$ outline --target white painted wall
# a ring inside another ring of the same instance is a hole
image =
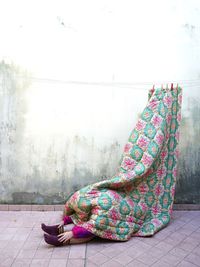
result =
[[[0,50],[0,59],[4,59],[8,63],[12,62],[29,71],[31,77],[36,77],[41,79],[30,78],[30,85],[14,94],[5,92],[9,82],[8,76],[0,88],[1,104],[0,124],[11,136],[11,130],[6,126],[6,122],[13,122],[16,126],[15,136],[12,145],[4,135],[1,147],[2,164],[1,169],[1,201],[13,201],[12,192],[38,192],[42,195],[67,194],[83,185],[114,174],[124,145],[134,125],[138,115],[146,104],[148,91],[154,83],[158,86],[163,82],[178,82],[184,89],[183,111],[186,117],[191,116],[188,106],[188,98],[200,99],[200,69],[199,65],[200,55],[200,2],[192,0],[135,1],[124,1],[120,0],[106,1],[9,1],[1,1],[0,31],[1,35]],[[41,197],[32,201],[39,203],[48,202]],[[15,79],[19,81],[24,79],[23,74]],[[9,112],[18,114],[10,118]],[[25,109],[19,109],[20,101]]]

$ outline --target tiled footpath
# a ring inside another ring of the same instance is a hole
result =
[[[38,211],[0,211],[0,267],[6,266],[10,266],[14,267],[19,266],[33,266],[37,267],[42,266],[56,267],[69,266],[84,266],[89,267],[104,266],[113,267],[128,266],[143,267],[147,266],[162,267],[169,267],[173,266],[186,267],[200,266],[200,211],[173,211],[172,219],[169,225],[152,237],[146,238],[141,238],[135,237],[127,242],[115,242],[99,239],[94,240],[86,244],[57,247],[53,247],[45,243],[43,239],[43,233],[40,227],[40,223],[43,222],[51,225],[59,222],[61,211],[48,211],[44,212]]]

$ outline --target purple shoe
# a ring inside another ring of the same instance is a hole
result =
[[[44,238],[45,242],[51,245],[56,246],[62,246],[70,243],[70,240],[64,241],[66,242],[61,242],[59,241],[57,236],[53,235],[44,234]]]
[[[51,235],[57,236],[59,234],[64,232],[64,230],[63,226],[62,226],[58,228],[58,225],[48,226],[43,223],[41,225],[42,230],[47,233]]]

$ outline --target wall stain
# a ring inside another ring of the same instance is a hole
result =
[[[59,194],[49,195],[45,195],[37,192],[13,192],[12,195],[12,202],[16,204],[61,204],[63,203],[63,199]]]
[[[188,99],[189,106],[188,110],[189,112],[189,116],[185,118],[183,114],[180,132],[181,132],[180,145],[179,143],[180,152],[180,156],[178,164],[178,175],[177,179],[175,199],[175,203],[200,204],[200,178],[199,180],[200,174],[200,101],[198,98],[194,99],[193,97]]]

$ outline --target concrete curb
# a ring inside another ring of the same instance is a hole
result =
[[[64,206],[64,204],[60,205],[31,205],[7,204],[0,204],[0,211],[62,211]],[[173,206],[173,210],[200,210],[200,204],[174,204]]]
[[[62,205],[24,205],[6,204],[0,204],[0,211],[62,211],[64,206],[64,204]]]
[[[174,204],[173,206],[173,210],[200,210],[200,204]]]

